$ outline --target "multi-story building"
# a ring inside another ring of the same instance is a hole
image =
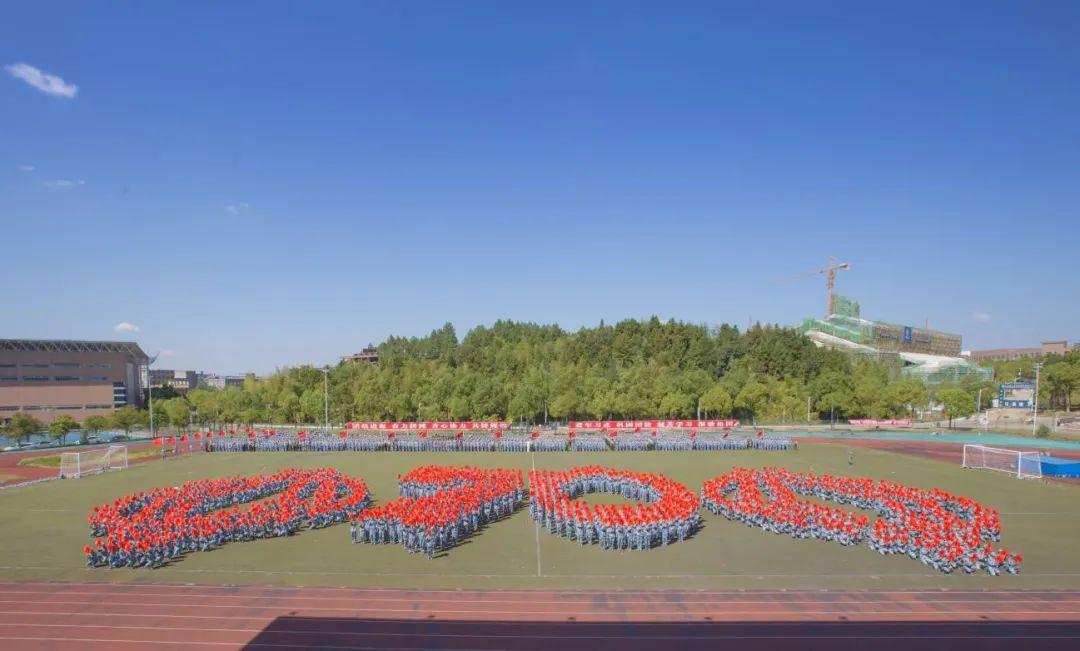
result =
[[[109,415],[117,408],[127,405],[143,406],[142,380],[148,357],[135,342],[108,341],[0,339],[0,422],[7,422],[13,414],[22,411],[47,424],[62,413],[80,421],[91,415]]]
[[[379,356],[377,348],[369,344],[369,346],[364,348],[361,352],[341,357],[343,362],[352,363],[367,363],[377,367],[379,364]]]
[[[1012,361],[1027,358],[1036,358],[1052,354],[1065,355],[1070,349],[1066,340],[1042,342],[1041,347],[988,349],[982,350],[972,350],[968,355],[973,361]]]
[[[151,388],[157,389],[168,385],[179,392],[184,393],[198,386],[200,374],[194,371],[186,371],[162,369],[149,369],[149,384]]]
[[[958,334],[861,318],[860,304],[837,294],[833,302],[834,312],[825,319],[809,318],[804,320],[799,329],[817,345],[897,363],[903,375],[920,379],[931,385],[956,382],[969,377],[988,379],[993,375],[991,369],[981,367],[961,355],[962,337]]]
[[[244,386],[245,376],[235,375],[219,376],[215,374],[200,375],[199,384],[210,388],[223,389],[230,387],[235,387],[239,388]]]

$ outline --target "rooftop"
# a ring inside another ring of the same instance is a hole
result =
[[[63,352],[86,353],[124,353],[143,361],[150,359],[136,342],[122,341],[52,340],[16,339],[0,339],[0,351],[35,352]]]

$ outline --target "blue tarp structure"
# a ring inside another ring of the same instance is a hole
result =
[[[1072,478],[1080,478],[1080,460],[1068,459],[1049,456],[1041,456],[1041,471],[1044,476]]]

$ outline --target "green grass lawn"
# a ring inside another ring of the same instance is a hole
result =
[[[1080,588],[1080,555],[1073,550],[1080,537],[1080,493],[1077,486],[1012,479],[996,472],[964,470],[952,464],[860,449],[851,468],[844,445],[804,444],[795,452],[491,453],[266,453],[210,454],[139,464],[124,471],[73,480],[56,481],[0,491],[0,579],[19,579],[452,588],[969,588]],[[86,517],[92,506],[138,490],[200,478],[271,472],[282,468],[331,466],[366,479],[378,503],[396,497],[396,476],[422,464],[516,467],[559,468],[585,464],[664,473],[698,492],[703,481],[736,466],[782,465],[795,470],[871,476],[930,488],[937,487],[979,500],[1002,511],[1003,545],[1026,557],[1021,576],[943,576],[906,557],[883,557],[865,548],[773,535],[703,512],[705,525],[692,540],[655,550],[613,552],[560,539],[536,529],[524,509],[432,560],[397,546],[351,545],[346,525],[300,533],[292,537],[231,545],[206,553],[193,553],[164,569],[85,569],[81,549],[87,541]]]

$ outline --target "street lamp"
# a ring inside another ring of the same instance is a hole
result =
[[[1032,435],[1035,436],[1037,428],[1038,406],[1039,376],[1043,363],[1035,363],[1034,366],[1036,383],[1034,396],[1033,399],[1033,422]]]
[[[323,367],[322,371],[324,375],[324,426],[327,432],[329,432],[328,401],[328,379],[329,369]]]
[[[147,378],[148,404],[149,416],[150,439],[154,439],[154,426],[152,402],[152,392],[151,365],[155,362],[159,355],[155,355],[149,358],[146,366]]]

